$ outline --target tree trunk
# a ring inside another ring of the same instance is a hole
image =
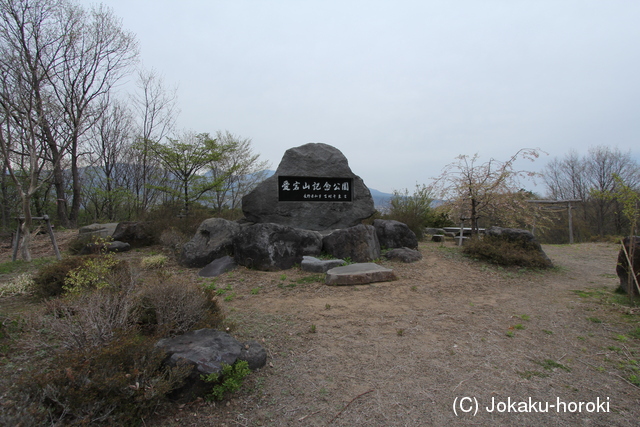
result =
[[[1,190],[2,200],[0,211],[1,220],[0,229],[7,230],[9,225],[9,220],[10,212],[9,208],[10,204],[9,199],[7,179],[7,170],[6,165],[3,161],[0,179],[0,186]]]
[[[472,229],[471,231],[472,237],[476,235],[477,235],[478,231],[477,224],[477,201],[474,197],[471,200],[471,225]]]
[[[22,208],[24,216],[24,220],[21,224],[21,229],[20,231],[22,236],[21,249],[21,255],[23,259],[27,262],[31,262],[32,258],[30,252],[30,247],[31,235],[30,231],[32,222],[32,218],[30,210],[30,198],[23,194],[22,201]]]
[[[70,225],[68,217],[68,213],[66,201],[65,186],[62,168],[58,164],[54,164],[54,172],[53,176],[54,180],[54,186],[56,194],[57,216],[60,223],[64,228],[69,228]]]
[[[75,142],[73,143],[72,150],[72,162],[71,166],[72,174],[72,204],[71,211],[69,214],[69,222],[74,227],[78,225],[79,213],[81,203],[82,189],[79,173],[78,165],[77,142],[77,137]]]

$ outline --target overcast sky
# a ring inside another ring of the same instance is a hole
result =
[[[222,129],[252,140],[255,150],[276,168],[285,150],[310,142],[323,142],[339,148],[347,157],[353,171],[362,177],[369,187],[388,192],[428,182],[459,154],[506,159],[522,147],[538,147],[550,154],[532,164],[523,162],[522,167],[540,170],[552,157],[563,157],[571,148],[585,154],[589,146],[610,145],[640,157],[640,1],[600,0],[501,0],[438,1],[368,0],[104,0],[123,21],[123,26],[138,35],[143,65],[162,74],[167,86],[178,86],[180,128],[213,133]]]

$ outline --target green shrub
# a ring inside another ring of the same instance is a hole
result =
[[[239,360],[232,365],[222,363],[222,371],[219,375],[215,373],[201,376],[202,380],[209,383],[215,383],[210,394],[206,396],[207,400],[222,400],[226,395],[234,392],[240,389],[246,376],[250,374],[250,370],[248,366],[248,362]]]
[[[430,188],[424,185],[416,185],[414,192],[411,196],[406,188],[403,192],[395,190],[389,204],[388,213],[384,215],[384,219],[396,220],[405,224],[415,233],[418,239],[422,239],[424,235],[424,227],[440,227],[452,225],[448,217],[447,213],[437,210],[432,207],[433,199]]]
[[[67,292],[73,294],[78,294],[87,289],[100,289],[109,286],[109,277],[114,270],[121,262],[112,254],[107,254],[87,259],[82,265],[74,269],[70,270],[64,280],[64,284],[63,289]]]
[[[181,386],[193,367],[186,365],[171,367],[163,365],[164,353],[154,348],[155,339],[142,337],[132,334],[123,334],[107,345],[99,347],[91,347],[82,351],[71,351],[60,355],[48,366],[34,371],[19,385],[32,396],[38,397],[46,409],[50,424],[77,424],[138,425],[142,417],[150,413],[164,400],[169,393]]]
[[[466,241],[462,252],[477,259],[504,266],[517,266],[531,268],[545,268],[549,267],[549,260],[543,256],[538,247],[535,243],[515,242],[487,236],[483,238],[474,238]]]
[[[65,280],[69,272],[82,266],[89,259],[96,256],[91,254],[90,256],[65,258],[57,262],[48,265],[39,270],[33,279],[34,285],[34,293],[37,297],[44,298],[50,298],[60,295],[64,292]]]

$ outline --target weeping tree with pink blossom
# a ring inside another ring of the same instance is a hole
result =
[[[539,149],[522,148],[505,161],[492,158],[482,163],[479,154],[457,156],[456,161],[444,167],[443,171],[434,184],[434,190],[446,203],[450,217],[455,222],[458,218],[471,221],[472,235],[476,235],[478,231],[478,218],[490,218],[499,225],[511,227],[531,226],[537,224],[539,212],[531,207],[526,201],[531,198],[532,194],[522,189],[521,181],[534,177],[537,173],[516,168],[516,161],[520,159],[535,161],[543,152]]]

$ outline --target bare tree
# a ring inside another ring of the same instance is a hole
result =
[[[136,139],[137,157],[134,171],[135,181],[135,189],[139,210],[144,213],[153,199],[153,189],[150,185],[151,177],[158,169],[158,162],[153,156],[152,148],[154,144],[162,141],[173,131],[178,113],[177,104],[177,89],[167,90],[161,76],[154,70],[138,70],[138,91],[132,98],[132,106],[137,116],[138,124]]]
[[[3,116],[0,125],[0,151],[3,161],[3,173],[8,172],[16,188],[21,200],[21,211],[23,216],[20,232],[23,239],[20,243],[22,258],[26,261],[31,261],[30,246],[32,218],[31,205],[31,200],[44,182],[42,175],[46,162],[46,146],[40,143],[32,120],[26,120],[27,127],[21,120],[14,126],[13,116],[20,114],[3,105]],[[27,102],[24,107],[29,107]]]
[[[543,172],[544,181],[547,187],[547,196],[555,200],[569,199],[580,199],[584,201],[579,207],[581,216],[590,232],[601,236],[610,233],[622,234],[624,217],[621,202],[618,198],[610,195],[616,193],[620,184],[623,183],[631,188],[637,188],[640,184],[640,169],[632,157],[630,152],[622,152],[618,149],[607,146],[590,147],[587,155],[581,157],[574,151],[569,152],[564,159],[555,158],[547,164]]]
[[[640,169],[631,156],[630,152],[623,153],[619,149],[606,146],[597,146],[589,149],[589,154],[585,161],[585,166],[590,186],[590,196],[595,209],[595,216],[597,232],[601,237],[606,233],[607,229],[606,223],[608,218],[615,217],[614,226],[616,230],[610,230],[618,234],[622,233],[622,210],[619,199],[606,196],[617,191],[620,182],[632,188],[637,188],[640,181]]]
[[[1,39],[3,60],[2,71],[9,74],[12,81],[6,87],[19,85],[20,91],[18,97],[6,92],[3,96],[4,103],[12,104],[11,111],[26,111],[19,108],[20,97],[29,97],[32,109],[29,117],[23,114],[18,120],[31,121],[38,140],[48,146],[47,150],[52,164],[54,185],[58,202],[58,219],[65,225],[76,222],[80,205],[81,186],[78,167],[81,137],[100,115],[99,101],[108,93],[136,59],[137,49],[134,36],[122,29],[120,21],[105,6],[99,6],[88,11],[66,0],[0,0],[2,19]],[[66,204],[66,181],[63,162],[66,156],[70,156],[69,163],[71,170],[73,200],[70,213]]]
[[[87,196],[93,199],[97,217],[105,216],[108,220],[115,220],[118,213],[118,207],[122,203],[122,199],[127,197],[128,189],[124,181],[126,174],[125,168],[131,151],[131,138],[133,130],[133,121],[131,112],[124,103],[117,101],[111,101],[107,110],[93,126],[89,135],[88,144],[91,158],[93,185],[87,186],[91,194]]]
[[[52,101],[49,78],[60,57],[60,51],[63,44],[64,34],[54,31],[56,18],[61,6],[61,2],[44,0],[29,2],[22,0],[0,0],[0,83],[0,103],[2,118],[0,137],[0,147],[3,157],[3,162],[16,187],[21,199],[21,211],[24,218],[22,225],[22,256],[27,262],[31,260],[29,247],[32,218],[31,209],[31,199],[44,181],[41,175],[48,160],[53,163],[51,170],[58,171],[61,157],[57,156],[44,141],[55,138],[55,129],[60,116],[59,110]],[[56,146],[56,149],[64,150],[64,146]]]
[[[82,189],[79,175],[80,141],[86,130],[94,124],[104,112],[105,99],[117,83],[130,69],[137,59],[138,51],[135,36],[122,28],[121,20],[115,17],[112,11],[103,5],[97,6],[88,11],[68,2],[63,9],[64,29],[69,31],[59,67],[55,68],[51,80],[57,99],[63,110],[67,129],[66,137],[70,148],[73,199],[69,218],[70,224],[76,224],[80,208]]]
[[[216,139],[220,145],[228,147],[222,157],[211,165],[210,172],[214,178],[220,180],[220,185],[215,191],[212,200],[215,209],[221,213],[225,208],[233,210],[240,207],[241,198],[250,191],[260,182],[266,178],[266,170],[269,166],[268,161],[261,161],[259,154],[255,154],[251,145],[251,139],[234,135],[227,131],[217,131]]]

